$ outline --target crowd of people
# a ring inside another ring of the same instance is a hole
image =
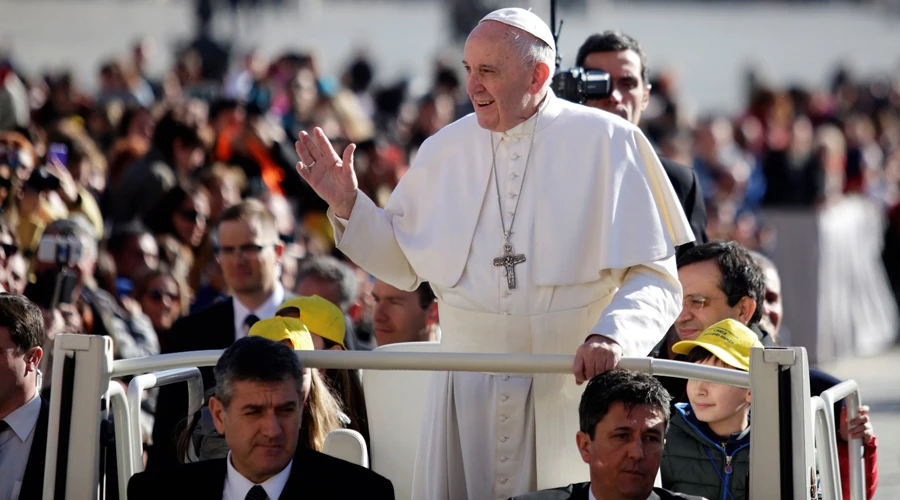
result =
[[[5,324],[31,375],[40,370],[40,392],[49,395],[54,335],[65,332],[109,336],[117,359],[233,346],[238,338],[262,336],[301,349],[369,349],[399,342],[440,341],[442,334],[434,288],[424,281],[408,292],[377,279],[343,254],[323,200],[303,177],[315,167],[297,141],[303,131],[321,130],[339,152],[355,143],[354,164],[360,192],[383,208],[428,138],[474,109],[461,68],[436,60],[431,88],[425,95],[411,95],[404,83],[378,88],[376,67],[360,56],[335,80],[319,73],[316,57],[299,49],[270,58],[252,51],[223,64],[220,51],[201,44],[178,54],[171,72],[153,76],[146,71],[153,44],[143,39],[97,69],[97,92],[83,92],[71,73],[25,74],[11,57],[0,63],[0,286],[12,296],[25,295],[42,315],[45,333],[17,333],[12,322]],[[652,72],[652,56],[627,35],[607,31],[584,42],[577,64],[610,72],[613,90],[607,98],[583,104],[609,111],[642,128],[662,160],[697,241],[678,248],[678,277],[686,299],[674,325],[649,355],[749,370],[746,363],[711,349],[695,354],[708,330],[726,319],[729,335],[748,335],[748,344],[776,345],[782,317],[777,270],[766,258],[776,238],[759,209],[766,207],[815,209],[853,196],[876,200],[886,217],[884,261],[895,292],[900,292],[900,79],[859,80],[846,71],[838,72],[828,90],[778,89],[751,78],[746,111],[737,116],[685,117],[673,78]],[[207,406],[187,419],[186,388],[172,385],[147,395],[141,418],[148,470],[175,470],[178,463],[220,459],[236,449],[223,431],[222,409],[230,404],[218,369],[203,371]],[[705,433],[727,438],[728,446],[705,452],[713,469],[747,443],[749,393],[728,396],[745,418],[696,429],[704,411],[690,411],[695,398],[709,405],[703,384],[662,379],[668,397],[637,401],[612,399],[599,409],[584,401],[579,448],[586,463],[595,460],[594,429],[621,404],[649,406],[650,428],[671,417],[685,449]],[[350,427],[368,440],[365,401],[357,372],[344,370],[306,371],[300,376],[299,447],[321,451],[329,431]],[[845,424],[840,436],[865,438],[869,495],[877,484],[874,436],[864,410],[860,419]],[[663,485],[684,493],[711,494],[724,486],[700,480],[688,485],[661,454]],[[815,393],[835,383],[826,374],[810,373]],[[603,384],[652,384],[645,380],[595,381],[584,397]],[[732,484],[733,498],[743,498],[744,481]],[[707,466],[706,456],[694,456],[700,470]],[[846,444],[840,457],[846,478]]]

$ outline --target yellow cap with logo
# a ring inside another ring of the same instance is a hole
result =
[[[750,367],[750,355],[751,347],[759,347],[763,346],[755,332],[740,322],[732,319],[726,319],[707,328],[694,340],[676,342],[672,348],[674,353],[687,355],[694,347],[702,347],[726,364],[740,370],[749,371]]]
[[[279,312],[288,308],[295,308],[299,310],[300,319],[308,328],[310,332],[340,345],[346,349],[344,341],[346,331],[344,315],[338,307],[329,301],[317,295],[311,296],[302,296],[291,298],[283,302],[278,308]]]
[[[290,341],[294,350],[314,350],[314,346],[308,329],[301,320],[288,317],[277,317],[261,320],[255,323],[249,330],[248,336],[257,336],[269,339],[277,342],[281,342],[286,340]]]

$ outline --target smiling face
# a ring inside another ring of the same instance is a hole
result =
[[[478,122],[481,127],[496,132],[504,132],[523,122],[535,113],[538,105],[546,93],[544,84],[551,74],[547,64],[540,62],[528,64],[516,52],[513,42],[517,36],[530,36],[517,29],[495,21],[486,21],[479,24],[470,34],[465,45],[463,62],[467,76],[467,93],[473,104]]]

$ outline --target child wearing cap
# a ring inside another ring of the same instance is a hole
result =
[[[688,403],[676,403],[670,427],[667,433],[661,468],[663,488],[681,493],[725,500],[744,500],[748,498],[750,459],[750,390],[741,388],[690,379],[687,384]],[[689,362],[749,372],[750,347],[762,346],[756,334],[738,321],[727,319],[708,327],[696,340],[678,342],[673,347],[674,352],[687,355]]]
[[[297,318],[307,326],[316,350],[346,350],[345,338],[346,326],[344,314],[336,305],[318,295],[293,297],[284,301],[275,313],[277,317]],[[341,403],[347,417],[350,421],[348,428],[360,432],[366,442],[369,442],[368,422],[364,393],[358,370],[321,369],[320,373],[335,396]]]

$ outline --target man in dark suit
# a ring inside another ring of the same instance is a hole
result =
[[[307,449],[297,450],[303,412],[304,386],[303,369],[293,350],[285,344],[260,337],[245,337],[233,343],[220,358],[214,370],[216,381],[215,396],[210,399],[210,409],[217,432],[224,435],[230,450],[227,458],[181,465],[168,471],[139,473],[132,477],[128,486],[128,500],[172,498],[248,500],[308,498],[393,500],[394,494],[391,482],[366,468]]]
[[[635,40],[627,35],[612,31],[608,31],[589,37],[579,49],[575,64],[589,70],[602,70],[610,73],[612,90],[611,94],[605,99],[586,101],[586,105],[616,114],[635,125],[639,125],[642,113],[648,107],[650,94],[649,73],[646,63],[646,57],[640,44]],[[692,228],[696,241],[678,247],[677,252],[679,257],[690,248],[708,241],[706,230],[707,219],[705,205],[698,177],[693,169],[663,157],[659,157],[662,165],[679,199]]]
[[[49,414],[49,403],[41,397],[37,387],[37,372],[43,353],[42,347],[46,340],[41,310],[22,295],[0,294],[0,352],[5,353],[0,359],[0,472],[0,499],[19,498],[26,499],[42,497],[45,455]]]
[[[515,497],[511,500],[605,500],[609,499],[656,500],[699,499],[653,487],[660,466],[670,414],[670,396],[658,381],[648,374],[615,369],[596,376],[587,384],[579,407],[580,429],[575,438],[582,458],[589,466],[590,482],[575,484],[560,488],[540,491]]]
[[[287,294],[279,282],[278,267],[285,247],[279,238],[274,217],[264,204],[251,198],[223,211],[215,231],[217,241],[216,256],[221,266],[224,280],[233,293],[232,297],[181,319],[174,324],[164,340],[164,353],[225,349],[238,339],[246,336],[251,325],[259,320],[273,317],[279,305],[292,295]],[[153,445],[149,451],[148,468],[173,466],[177,463],[176,448],[178,425],[188,415],[186,384],[175,384],[160,388],[153,433]],[[207,367],[201,370],[206,390],[214,385],[212,371]]]

